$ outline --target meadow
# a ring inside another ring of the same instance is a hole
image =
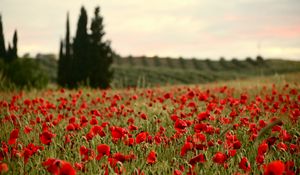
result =
[[[1,143],[0,154],[0,173],[9,174],[133,174],[235,174],[300,174],[300,120],[300,86],[299,81],[300,73],[288,74],[251,78],[194,85],[176,85],[160,87],[142,88],[133,88],[102,90],[83,88],[75,90],[71,90],[56,88],[40,90],[5,92],[0,92],[0,139]]]

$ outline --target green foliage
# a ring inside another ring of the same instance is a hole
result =
[[[146,56],[143,56],[141,57],[142,61],[142,65],[145,67],[149,66],[148,60],[147,60]]]
[[[121,65],[122,63],[122,58],[118,55],[114,53],[113,56],[114,54],[113,58],[113,62],[114,64]]]
[[[131,55],[127,57],[127,59],[129,63],[130,66],[135,66],[135,63],[132,56]]]
[[[17,59],[12,62],[9,64],[5,64],[4,67],[4,71],[2,75],[2,81],[4,81],[8,83],[7,87],[3,86],[0,88],[4,89],[16,88],[25,89],[35,88],[40,89],[46,87],[48,83],[48,77],[40,67],[40,66],[35,60],[27,58],[23,58],[25,59]]]
[[[53,57],[45,57],[43,58],[36,58],[36,61],[39,65],[42,71],[48,76],[50,81],[53,83],[57,82],[56,81],[57,75],[57,66],[58,68],[57,60]]]
[[[247,63],[248,61],[248,64],[255,66],[257,65],[256,61],[254,61],[251,57],[247,57],[246,60]]]
[[[245,68],[246,66],[247,65],[243,64],[244,63],[235,58],[234,57],[231,61],[233,65],[234,64],[236,68],[241,69],[241,68]]]
[[[206,64],[207,67],[212,71],[217,71],[218,70],[216,66],[214,65],[213,61],[212,61],[208,58],[204,60]]]
[[[155,56],[153,57],[154,61],[154,66],[156,67],[160,67],[161,66],[161,62],[158,56]]]
[[[200,70],[202,69],[202,65],[201,64],[196,58],[192,58],[192,63],[195,69]]]
[[[256,58],[257,65],[262,66],[266,66],[265,61],[262,56],[258,55]]]
[[[181,68],[184,69],[186,68],[186,63],[184,58],[180,57],[179,59],[179,63]]]
[[[224,69],[228,69],[233,68],[228,64],[230,63],[226,61],[224,57],[221,57],[219,61],[220,64]]]
[[[174,68],[174,65],[172,59],[169,57],[167,57],[166,60],[167,60],[167,64],[169,68]]]

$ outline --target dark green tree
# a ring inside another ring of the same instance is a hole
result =
[[[9,42],[8,48],[6,54],[5,60],[7,63],[11,63],[12,62],[16,59],[18,58],[17,53],[17,40],[18,42],[17,35],[17,31],[14,32],[13,40],[13,44],[12,47],[10,43]]]
[[[63,86],[67,86],[71,84],[72,84],[73,78],[72,80],[73,66],[73,56],[71,52],[72,50],[70,38],[70,28],[69,13],[67,13],[66,29],[65,44],[65,52],[63,56],[62,68],[63,74]]]
[[[64,48],[63,41],[61,41],[60,44],[59,58],[58,63],[58,67],[57,78],[58,84],[62,86],[66,86],[67,84],[67,79],[66,74],[68,73],[66,69],[65,71],[66,65],[70,63],[66,62],[66,57],[64,53]]]
[[[69,13],[67,13],[66,27],[66,31],[65,42],[61,41],[60,44],[59,58],[58,65],[58,70],[57,74],[58,76],[57,81],[58,79],[58,84],[64,87],[71,86],[73,80],[71,76],[72,70],[72,64],[73,66],[71,50],[70,31],[69,17]]]
[[[4,59],[6,56],[6,55],[5,40],[3,32],[2,19],[1,14],[0,16],[0,59]]]
[[[70,67],[71,65],[70,75],[73,77],[70,77],[69,86],[71,87],[75,87],[79,85],[80,84],[84,85],[87,83],[87,79],[89,70],[90,70],[88,65],[89,63],[89,58],[90,58],[88,54],[89,52],[89,37],[87,31],[87,26],[88,20],[87,13],[84,7],[82,7],[77,26],[76,37],[75,35],[73,46],[73,61],[69,62]]]
[[[91,59],[89,63],[89,79],[91,87],[98,88],[98,87],[104,89],[104,88],[108,88],[112,77],[113,73],[110,67],[113,61],[113,52],[110,46],[110,41],[103,41],[103,36],[105,35],[103,23],[103,17],[100,16],[100,7],[96,7],[95,9],[94,18],[92,19],[90,40],[91,41],[90,46],[90,57]]]
[[[13,36],[13,40],[12,55],[12,59],[14,59],[18,58],[18,54],[17,53],[18,51],[17,46],[18,38],[17,34],[17,30],[16,29]]]
[[[266,66],[266,63],[264,59],[261,55],[258,55],[256,58],[257,65],[262,66]]]
[[[65,55],[67,59],[67,60],[71,60],[71,45],[70,41],[71,43],[70,38],[70,30],[69,17],[69,13],[67,13],[67,18],[66,27],[66,31],[65,46]]]
[[[5,61],[6,62],[8,63],[12,61],[13,55],[13,50],[10,43],[8,43],[8,46],[6,54]]]

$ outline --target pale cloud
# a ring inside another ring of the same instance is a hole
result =
[[[74,35],[80,8],[83,4],[88,12],[89,18],[92,18],[94,6],[100,5],[105,24],[106,38],[111,40],[113,48],[122,55],[149,55],[195,57],[203,58],[208,57],[217,59],[221,56],[243,58],[247,56],[256,56],[259,52],[257,45],[261,45],[260,53],[267,57],[300,58],[299,50],[300,46],[300,0],[230,0],[226,1],[212,0],[154,0],[150,1],[132,0],[67,0],[63,1],[53,0],[0,0],[0,13],[2,13],[6,37],[6,41],[11,40],[14,28],[19,30],[20,50],[21,54],[27,52],[58,52],[59,40],[64,37],[66,13],[70,11],[72,35]]]

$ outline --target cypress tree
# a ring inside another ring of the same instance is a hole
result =
[[[88,74],[88,57],[89,59],[88,52],[88,43],[87,24],[88,20],[87,15],[87,13],[84,7],[82,7],[81,10],[80,16],[77,25],[77,29],[76,34],[73,45],[73,54],[74,52],[72,64],[73,62],[71,73],[73,77],[70,79],[72,80],[70,83],[71,87],[75,87],[80,83],[81,83],[85,84],[87,80]]]
[[[4,59],[6,56],[5,41],[3,31],[2,21],[2,17],[0,14],[0,59]]]
[[[66,85],[66,78],[65,74],[67,73],[67,70],[65,70],[66,63],[67,64],[65,59],[64,50],[63,41],[61,41],[60,44],[59,58],[58,63],[58,70],[57,74],[58,76],[57,80],[59,85],[64,86]]]
[[[71,49],[70,32],[70,28],[69,13],[67,13],[66,29],[65,44],[65,54],[63,56],[63,60],[62,64],[63,70],[61,71],[64,71],[63,76],[64,86],[71,84],[73,80],[72,79],[72,66],[73,66]]]
[[[89,74],[90,84],[94,88],[98,87],[103,88],[108,88],[113,74],[112,70],[110,68],[111,63],[112,65],[113,59],[113,54],[109,41],[102,41],[105,34],[104,29],[103,22],[103,18],[99,15],[100,11],[100,10],[99,6],[95,8],[94,18],[92,19],[91,28],[91,42],[90,46],[91,52],[90,58],[92,59],[90,63],[91,67]]]
[[[18,39],[17,34],[17,30],[15,30],[13,37],[13,42],[12,55],[12,59],[16,59],[18,57],[17,50],[18,52],[17,45]]]
[[[71,57],[71,52],[70,48],[71,50],[70,37],[70,30],[69,17],[69,13],[67,13],[67,17],[66,28],[66,36],[65,40],[66,46],[66,57],[69,58]]]
[[[6,62],[11,62],[13,57],[13,50],[10,43],[8,43],[8,47],[5,59]]]

